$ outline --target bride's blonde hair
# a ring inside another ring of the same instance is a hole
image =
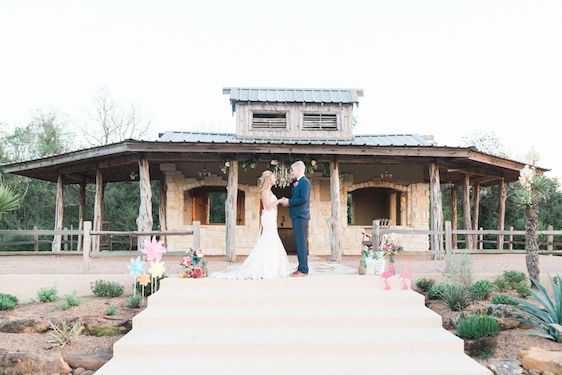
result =
[[[267,170],[263,172],[261,176],[258,180],[258,187],[260,194],[265,190],[267,189],[267,183],[272,175],[273,175],[273,172],[269,170]]]

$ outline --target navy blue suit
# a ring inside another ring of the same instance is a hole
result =
[[[308,223],[310,219],[310,208],[309,208],[311,189],[311,182],[304,176],[297,182],[297,186],[293,186],[291,193],[291,197],[289,200],[289,213],[292,223],[293,231],[296,243],[297,253],[299,265],[297,271],[307,274],[308,270],[307,257],[308,253],[307,242],[307,237]]]

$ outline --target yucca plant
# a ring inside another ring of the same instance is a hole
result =
[[[9,187],[5,185],[0,183],[0,218],[2,214],[17,209],[20,205],[21,201],[19,196]]]
[[[527,330],[527,333],[535,335],[559,342],[562,342],[562,285],[556,283],[554,278],[549,275],[549,278],[553,293],[552,297],[548,292],[544,285],[535,279],[531,279],[537,290],[531,290],[531,294],[530,299],[536,303],[534,304],[522,299],[516,299],[519,311],[515,313],[518,320],[525,324],[535,327],[536,329]]]

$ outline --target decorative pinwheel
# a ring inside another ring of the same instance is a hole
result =
[[[148,239],[144,241],[144,245],[142,249],[142,253],[146,255],[149,262],[154,260],[159,261],[162,257],[162,256],[166,251],[162,240],[157,241],[155,237],[151,237],[153,238],[149,241]]]
[[[139,256],[136,258],[131,258],[130,264],[126,266],[130,269],[130,274],[137,276],[144,272],[145,268],[144,264]]]

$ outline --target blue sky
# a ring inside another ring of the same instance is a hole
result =
[[[68,125],[86,124],[95,96],[103,86],[123,104],[136,104],[152,122],[152,136],[163,130],[191,130],[234,131],[234,123],[227,97],[222,95],[223,86],[332,87],[357,87],[366,90],[356,114],[359,122],[355,133],[408,133],[433,134],[440,144],[457,145],[463,135],[475,131],[495,131],[513,156],[522,157],[534,146],[542,156],[540,164],[554,169],[554,175],[562,176],[562,159],[557,156],[562,115],[562,2],[534,0],[484,1],[277,1],[79,1],[0,1],[0,123],[13,125],[27,123],[35,110],[56,110],[65,114]]]

